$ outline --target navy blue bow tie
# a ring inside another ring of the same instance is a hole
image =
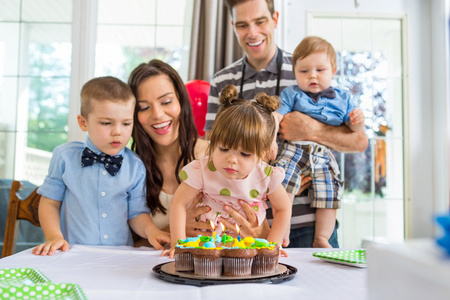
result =
[[[93,151],[86,147],[83,151],[81,162],[82,167],[90,166],[96,163],[103,163],[106,169],[110,175],[115,176],[119,171],[122,164],[123,157],[120,155],[111,156],[106,154],[96,155]]]
[[[318,98],[324,97],[330,99],[334,99],[336,96],[334,88],[330,87],[325,90],[317,93],[305,92],[314,102],[316,102],[320,99]]]

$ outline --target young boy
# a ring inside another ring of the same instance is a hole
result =
[[[344,123],[354,132],[364,130],[364,113],[352,103],[350,91],[330,87],[330,83],[337,70],[336,55],[335,51],[331,44],[319,37],[310,36],[302,40],[295,50],[292,58],[293,70],[297,84],[284,89],[280,95],[282,106],[275,114],[279,124],[284,115],[293,111],[298,111],[326,124],[338,126]],[[309,193],[311,200],[311,206],[316,208],[315,231],[313,247],[325,248],[331,247],[329,240],[334,229],[336,221],[336,209],[340,207],[343,190],[343,183],[339,177],[339,167],[330,149],[323,145],[308,141],[282,141],[275,164],[284,168],[286,173],[283,183],[292,201],[301,188],[301,175],[312,177]],[[290,232],[286,232],[284,240],[288,242]],[[337,240],[334,246],[338,247]]]
[[[52,255],[57,250],[67,251],[70,244],[103,245],[132,245],[132,238],[129,226],[138,234],[147,239],[157,249],[162,249],[161,242],[170,242],[169,235],[156,228],[149,215],[149,210],[146,204],[145,181],[145,167],[137,155],[126,147],[131,136],[133,125],[133,115],[136,101],[128,85],[114,77],[100,77],[88,81],[81,90],[81,114],[77,117],[80,128],[88,134],[84,143],[78,142],[70,142],[54,148],[48,174],[43,185],[37,190],[41,197],[39,208],[39,219],[46,241],[33,249],[32,253],[38,255]]]

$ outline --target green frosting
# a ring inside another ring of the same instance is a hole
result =
[[[225,234],[224,234],[222,238],[222,243],[224,243],[233,242],[234,240],[234,238]]]
[[[267,240],[261,239],[255,239],[255,244],[254,242],[255,247],[267,247],[269,246],[269,242]]]
[[[209,236],[201,236],[200,239],[201,242],[209,242],[211,239],[211,237]]]

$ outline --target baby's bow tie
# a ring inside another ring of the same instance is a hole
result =
[[[307,95],[315,102],[316,102],[320,99],[318,98],[324,97],[329,99],[333,99],[336,97],[335,90],[331,87],[330,87],[325,90],[317,93],[306,92]]]
[[[86,147],[83,151],[81,162],[82,167],[90,166],[96,163],[103,163],[106,169],[110,175],[115,176],[121,168],[123,158],[122,155],[117,155],[111,156],[106,154],[96,155],[93,151]]]

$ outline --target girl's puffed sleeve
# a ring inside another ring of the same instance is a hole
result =
[[[187,184],[192,187],[199,190],[203,189],[204,183],[204,171],[201,164],[200,160],[195,160],[183,167],[179,175],[180,179]]]
[[[285,170],[280,167],[267,166],[270,168],[272,168],[272,173],[270,176],[270,181],[268,185],[268,193],[269,195],[277,189],[278,187],[283,181],[285,177]]]

